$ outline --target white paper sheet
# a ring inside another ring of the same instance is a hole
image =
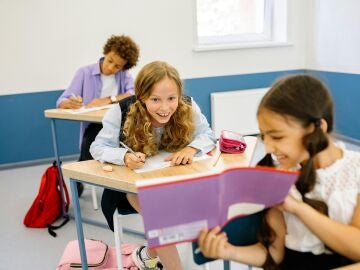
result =
[[[82,107],[79,109],[64,109],[65,112],[68,112],[73,114],[77,114],[89,112],[94,111],[106,109],[111,107],[117,104],[109,104],[107,105],[101,106],[88,108]]]
[[[165,151],[160,151],[157,155],[150,157],[147,158],[143,167],[133,170],[137,173],[139,173],[151,171],[163,168],[170,167],[170,161],[164,161],[166,157],[171,156],[169,155],[173,154]],[[211,158],[211,156],[205,154],[199,157],[194,157],[192,161],[196,161]]]

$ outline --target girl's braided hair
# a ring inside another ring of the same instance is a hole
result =
[[[309,158],[305,163],[301,164],[301,171],[295,185],[302,196],[303,201],[322,213],[327,214],[327,206],[324,202],[313,199],[309,199],[304,195],[313,190],[316,180],[316,172],[314,164],[314,156],[326,148],[329,144],[327,136],[320,127],[320,122],[323,118],[327,123],[328,127],[327,132],[330,133],[333,129],[333,103],[329,92],[325,85],[316,78],[306,75],[293,75],[282,78],[275,83],[272,87],[265,95],[260,103],[258,110],[258,115],[262,108],[295,120],[302,124],[304,128],[314,124],[314,131],[308,134],[303,137],[303,145],[309,154]],[[263,220],[258,234],[260,242],[266,247],[268,252],[266,261],[264,265],[264,269],[278,269],[269,252],[269,247],[275,237],[274,232],[267,223],[265,219],[266,213],[264,213]],[[267,154],[261,161],[257,165],[275,167],[271,154]]]

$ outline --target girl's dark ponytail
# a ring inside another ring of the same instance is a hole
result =
[[[279,267],[273,259],[269,250],[269,248],[273,242],[275,238],[275,233],[272,228],[271,228],[267,222],[266,217],[268,212],[268,208],[262,212],[263,213],[258,233],[257,238],[258,236],[258,241],[265,247],[267,252],[266,257],[266,259],[262,267],[263,267],[264,270],[277,270],[280,268]],[[271,154],[266,154],[264,158],[260,160],[257,164],[259,166],[275,167],[272,157]]]
[[[272,158],[271,154],[266,154],[263,159],[260,160],[257,164],[257,166],[275,167],[273,166],[275,166]]]
[[[303,138],[303,143],[308,152],[310,156],[306,163],[302,165],[301,171],[296,183],[296,187],[302,196],[303,201],[311,206],[323,214],[327,214],[327,206],[324,202],[313,199],[309,199],[304,195],[313,190],[316,182],[316,173],[314,161],[314,156],[323,150],[328,146],[329,142],[327,137],[320,127],[320,124],[314,123],[315,127],[314,132],[307,135]]]

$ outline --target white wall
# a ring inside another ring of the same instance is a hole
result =
[[[311,0],[289,0],[289,37],[293,47],[259,48],[204,52],[193,52],[195,29],[195,0],[101,0],[0,0],[0,30],[1,44],[0,57],[1,61],[0,70],[0,95],[26,92],[56,90],[66,88],[77,67],[95,62],[101,56],[103,44],[111,34],[128,34],[141,46],[141,55],[139,65],[131,72],[135,74],[143,64],[156,59],[160,59],[168,61],[178,68],[183,78],[188,78],[251,73],[305,68],[306,23],[305,19]]]
[[[360,8],[360,1],[356,0],[314,0],[313,6],[316,16],[314,16],[313,28],[309,28],[311,33],[306,63],[306,67],[310,69],[350,73],[360,73],[360,18],[359,14]]]

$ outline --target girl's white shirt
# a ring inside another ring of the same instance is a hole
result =
[[[343,144],[338,145],[343,149],[343,157],[337,160],[328,167],[316,170],[317,174],[317,179],[314,189],[305,196],[311,198],[323,201],[327,204],[329,212],[329,217],[334,220],[344,224],[350,224],[357,202],[357,197],[360,193],[360,153],[352,151],[346,150]],[[313,254],[332,253],[325,248],[325,246],[322,241],[316,236],[303,224],[301,220],[294,215],[285,212],[284,214],[287,227],[286,243],[286,247],[293,250],[304,252],[312,252]]]

